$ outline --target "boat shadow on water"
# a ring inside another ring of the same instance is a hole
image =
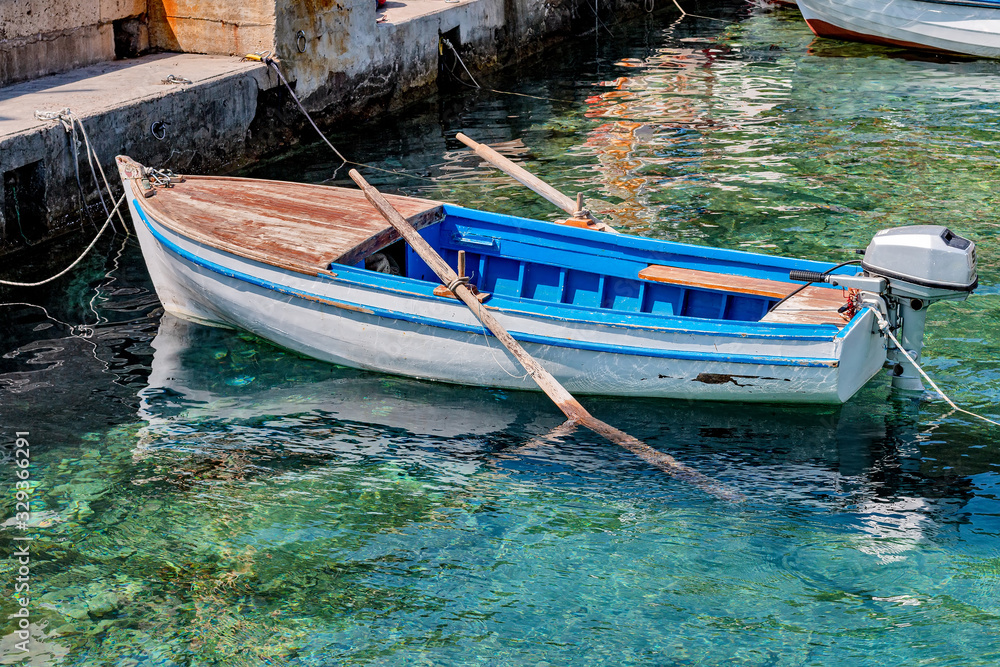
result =
[[[637,486],[636,493],[678,494],[666,476],[583,429],[563,430],[563,418],[539,393],[454,386],[339,367],[289,353],[249,334],[206,327],[165,314],[153,343],[154,353],[148,387],[140,391],[139,416],[147,423],[139,431],[133,455],[136,460],[155,460],[161,480],[187,488],[197,479],[246,479],[306,471],[315,466],[393,463],[426,480],[447,480],[460,486],[478,483],[482,476],[500,474],[540,487]],[[855,503],[860,495],[882,497],[922,493],[922,445],[937,442],[947,448],[949,423],[920,429],[917,403],[886,400],[886,384],[877,380],[844,406],[737,405],[674,400],[589,397],[584,401],[593,413],[745,494],[751,501],[793,497],[830,508]],[[935,461],[940,493],[970,471],[967,457],[963,471]],[[989,469],[986,458],[973,468]]]

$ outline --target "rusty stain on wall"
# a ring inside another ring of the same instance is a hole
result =
[[[162,50],[225,55],[239,55],[260,50],[273,50],[275,39],[276,0],[148,0],[150,43],[153,48]]]

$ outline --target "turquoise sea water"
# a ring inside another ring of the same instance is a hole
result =
[[[727,503],[660,472],[587,432],[545,438],[563,419],[541,395],[439,385],[334,367],[295,356],[245,334],[196,326],[161,315],[134,242],[119,236],[52,290],[4,294],[0,308],[0,418],[4,431],[0,550],[15,551],[13,433],[28,430],[32,461],[31,665],[994,665],[1000,661],[1000,430],[952,413],[941,400],[900,398],[878,377],[841,409],[585,398],[593,413],[746,495],[744,503]],[[1000,256],[996,191],[1000,65],[990,61],[917,59],[889,49],[814,40],[796,12],[757,13],[734,5],[699,9],[727,22],[655,14],[634,23],[615,23],[500,77],[480,77],[483,84],[535,98],[459,89],[332,138],[353,159],[426,179],[366,171],[384,189],[535,217],[556,217],[551,208],[470,157],[453,136],[457,130],[496,145],[572,195],[582,190],[595,211],[633,234],[839,261],[885,226],[922,222],[944,223],[979,243],[981,288],[968,302],[936,305],[929,318],[925,366],[959,403],[995,417],[1000,413]],[[344,182],[322,146],[305,146],[248,173],[294,180]],[[18,660],[13,590],[18,564],[0,559],[0,663]]]

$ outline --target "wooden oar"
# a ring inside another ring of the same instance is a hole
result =
[[[531,356],[521,346],[492,315],[440,256],[388,201],[353,168],[348,174],[362,190],[368,200],[400,234],[410,246],[435,273],[453,294],[463,301],[475,315],[511,353],[569,420],[588,428],[616,444],[620,445],[652,465],[674,476],[684,479],[717,496],[731,500],[739,499],[740,495],[724,488],[711,479],[622,431],[594,417],[543,367]]]
[[[580,225],[600,231],[617,232],[613,228],[598,219],[590,212],[582,208],[582,197],[578,197],[575,201],[486,145],[478,143],[462,133],[458,133],[455,137],[474,151],[477,155],[574,217],[584,223]]]

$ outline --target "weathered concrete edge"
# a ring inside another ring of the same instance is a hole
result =
[[[314,140],[312,131],[278,88],[277,78],[262,65],[250,72],[222,75],[159,95],[136,98],[106,112],[86,115],[88,130],[107,171],[112,170],[114,154],[126,153],[150,165],[184,171],[225,172],[278,152],[295,143]],[[323,123],[368,118],[384,109],[397,109],[427,94],[437,81],[437,34],[449,30],[446,10],[439,10],[394,27],[395,44],[410,45],[408,54],[388,54],[381,66],[351,77],[333,74],[305,101]],[[0,172],[12,168],[8,148],[35,161],[44,160],[46,173],[45,204],[48,214],[44,233],[37,240],[52,238],[73,230],[82,217],[67,135],[57,122],[31,132],[0,139]],[[507,45],[498,44],[498,31],[514,32],[492,17],[483,17],[488,29],[467,31],[463,51],[468,65],[476,71],[499,69],[574,35],[568,28],[575,13],[571,10],[549,24],[549,31],[535,33],[529,26],[527,35],[506,34]],[[157,117],[195,119],[171,141],[152,142],[148,133],[149,119]],[[85,161],[81,159],[81,176],[92,207],[97,202]],[[640,12],[640,0],[616,0],[624,7]],[[497,1],[481,0],[486,15]],[[282,120],[282,127],[267,127],[276,116]],[[0,188],[0,225],[3,221],[3,192]],[[117,178],[108,173],[113,188],[118,189]],[[412,37],[416,34],[433,37],[433,41]],[[515,53],[509,64],[503,57]],[[203,120],[219,119],[219,124]],[[0,227],[0,240],[6,237]]]
[[[259,92],[277,84],[274,76],[269,77],[263,64],[234,74],[221,74],[184,87],[165,88],[161,94],[132,98],[104,111],[78,114],[98,155],[112,189],[121,192],[114,166],[114,155],[122,153],[137,155],[150,164],[183,171],[195,164],[200,168],[226,164],[244,150],[250,125],[257,114]],[[35,163],[43,164],[45,184],[43,197],[48,216],[43,233],[29,229],[27,238],[34,243],[71,231],[84,217],[73,165],[70,137],[58,121],[41,121],[30,129],[0,138],[0,174]],[[81,146],[79,164],[80,176],[90,207],[100,210],[92,176]],[[164,142],[152,140],[149,127],[153,119],[166,119],[174,124]],[[22,231],[16,228],[17,222],[5,220],[2,214],[5,207],[4,189],[0,189],[0,215],[5,239]]]

